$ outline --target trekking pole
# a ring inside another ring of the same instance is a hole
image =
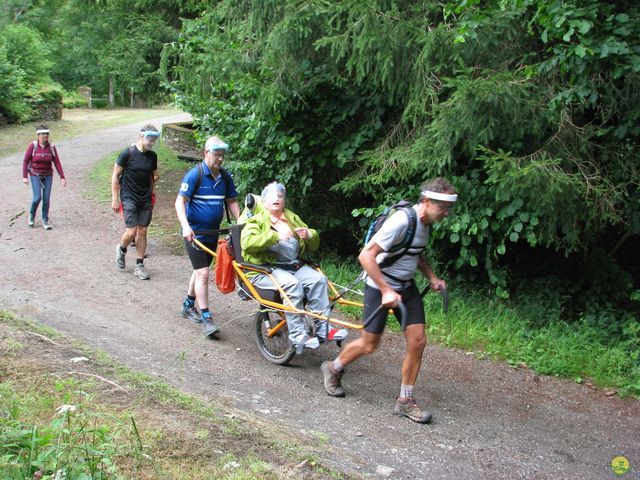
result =
[[[443,311],[446,315],[448,312],[449,301],[448,292],[446,288],[441,287],[437,291],[441,294],[443,305]],[[427,285],[420,293],[420,297],[424,297],[429,290],[431,285]]]

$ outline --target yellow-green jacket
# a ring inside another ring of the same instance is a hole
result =
[[[267,249],[279,242],[279,236],[277,232],[271,228],[270,214],[266,209],[263,209],[247,220],[241,235],[241,245],[243,258],[246,262],[260,265],[262,264],[275,263],[275,255],[271,254]],[[316,251],[319,247],[320,241],[318,232],[314,229],[310,229],[299,217],[289,209],[285,209],[284,213],[291,231],[296,237],[295,228],[305,228],[309,231],[310,237],[307,241],[298,237],[300,244],[300,257],[306,251]]]

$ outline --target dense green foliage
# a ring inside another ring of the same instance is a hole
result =
[[[438,175],[449,177],[461,195],[453,215],[434,228],[431,253],[456,284],[489,286],[497,296],[526,304],[537,298],[541,327],[547,300],[562,313],[561,319],[592,328],[613,344],[624,343],[632,362],[640,362],[640,264],[636,252],[640,244],[640,7],[636,2],[591,0],[461,0],[438,3],[403,0],[259,0],[205,2],[197,0],[56,0],[49,2],[10,0],[0,10],[3,28],[0,55],[0,109],[18,119],[25,115],[23,104],[32,77],[45,75],[70,90],[84,83],[94,88],[95,95],[105,95],[111,82],[120,103],[127,104],[130,89],[149,103],[162,98],[160,64],[166,87],[195,118],[201,142],[212,132],[221,136],[233,146],[228,167],[235,173],[239,192],[259,191],[269,180],[278,179],[287,185],[290,205],[311,224],[320,228],[326,245],[344,255],[356,252],[368,222],[386,203],[417,196],[421,182]],[[18,38],[50,61],[35,65],[18,57],[6,32],[15,27],[30,29]]]
[[[220,1],[199,18],[185,22],[178,41],[165,50],[163,67],[184,107],[195,115],[204,135],[214,131],[230,141],[234,149],[233,167],[240,179],[241,191],[256,190],[275,177],[288,185],[291,202],[338,247],[353,251],[366,223],[380,205],[405,197],[415,198],[421,182],[438,174],[449,177],[462,196],[454,214],[433,231],[440,258],[459,273],[457,278],[491,283],[500,297],[527,295],[537,290],[560,300],[569,316],[598,325],[608,324],[613,336],[624,335],[637,323],[639,266],[636,253],[640,231],[639,157],[640,77],[640,6],[624,2],[536,0],[466,1],[445,3],[374,0],[333,1]]]
[[[23,70],[22,81],[30,85],[36,83],[57,83],[72,93],[80,86],[90,86],[97,105],[103,100],[106,105],[110,87],[117,105],[129,105],[131,93],[139,104],[154,104],[166,98],[166,91],[161,88],[158,67],[163,46],[176,38],[178,12],[190,12],[189,2],[164,2],[151,4],[143,0],[128,0],[101,2],[86,0],[60,0],[50,1],[10,0],[0,10],[0,39],[6,39],[10,64]],[[22,91],[17,81],[14,96],[20,97]],[[11,48],[12,43],[21,42],[21,49]],[[10,52],[19,52],[16,59]],[[0,69],[3,54],[0,50]]]
[[[45,43],[38,32],[23,25],[10,25],[0,30],[0,113],[10,122],[27,120],[30,116],[32,103],[44,100],[47,95],[56,95],[59,90],[49,77],[48,73],[51,68],[52,64],[48,59],[48,52]]]

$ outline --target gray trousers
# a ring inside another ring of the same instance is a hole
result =
[[[307,305],[309,310],[326,316],[330,316],[330,304],[328,294],[328,279],[322,274],[309,266],[305,265],[296,271],[290,271],[274,268],[272,275],[290,299],[292,306],[300,310],[304,310],[304,299],[307,298]],[[290,339],[294,345],[298,345],[307,334],[304,324],[304,314],[285,313]],[[270,278],[262,273],[250,279],[256,287],[269,290],[277,290]],[[319,340],[326,340],[328,331],[328,322],[314,319],[316,334]],[[283,305],[288,304],[283,298]]]

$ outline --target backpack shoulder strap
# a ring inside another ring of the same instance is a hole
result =
[[[226,199],[229,193],[231,184],[231,176],[229,172],[225,169],[221,167],[220,172],[225,182],[225,198],[223,201],[228,225],[231,224],[229,208],[226,202]]]
[[[401,207],[398,209],[402,211],[408,216],[408,226],[403,239],[400,243],[391,247],[388,253],[394,253],[394,255],[386,257],[379,265],[381,269],[389,267],[395,263],[406,254],[411,247],[417,230],[417,212],[411,207]]]
[[[231,184],[231,176],[229,172],[225,169],[221,167],[219,170],[225,182],[225,196],[227,196],[229,192]]]
[[[194,168],[197,168],[197,177],[195,186],[192,194],[190,198],[191,199],[197,192],[201,186],[204,178],[204,173],[202,163],[200,163]]]
[[[37,139],[36,141],[33,142],[33,146],[32,150],[31,159],[33,159],[35,155],[38,143]]]

